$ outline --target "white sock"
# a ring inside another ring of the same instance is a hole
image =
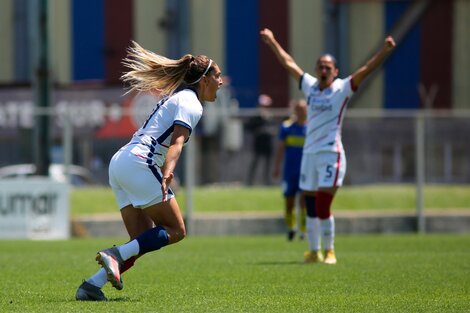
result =
[[[306,216],[306,229],[309,246],[310,251],[319,251],[320,249],[320,219],[318,218],[314,218]]]
[[[137,240],[135,239],[125,244],[118,247],[119,253],[120,251],[121,256],[124,261],[130,258],[131,257],[139,254],[140,248]]]
[[[331,216],[327,219],[322,219],[321,222],[321,228],[323,244],[325,249],[330,250],[334,250],[334,245],[335,227],[334,218],[335,217]]]
[[[95,274],[87,279],[85,280],[89,283],[101,289],[106,283],[107,281],[107,274],[104,268],[100,268]]]

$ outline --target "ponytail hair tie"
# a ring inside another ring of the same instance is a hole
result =
[[[197,80],[193,82],[188,84],[189,85],[193,85],[199,82],[202,78],[204,76],[207,74],[212,65],[213,61],[210,59],[208,66],[203,73]]]

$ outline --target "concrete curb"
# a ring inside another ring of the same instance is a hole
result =
[[[284,218],[281,214],[263,213],[248,214],[244,213],[224,213],[220,214],[196,214],[190,223],[186,225],[188,234],[197,236],[216,235],[252,235],[285,234]],[[384,213],[366,212],[342,212],[335,215],[335,226],[337,234],[360,234],[375,233],[379,234],[398,233],[408,233],[417,231],[417,218],[413,214],[401,212]],[[94,215],[77,217],[72,219],[72,237],[95,237],[128,236],[119,214],[107,214],[105,215]],[[425,218],[425,225],[426,233],[470,233],[470,211],[462,210],[458,210],[450,212],[428,212]]]

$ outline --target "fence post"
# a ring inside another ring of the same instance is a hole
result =
[[[193,230],[193,190],[195,183],[195,160],[194,162],[195,154],[195,135],[189,141],[185,147],[185,168],[184,166],[185,174],[185,216],[187,229],[187,233],[190,234]]]
[[[417,223],[418,233],[423,234],[425,233],[424,199],[425,171],[425,118],[423,112],[418,111],[416,116],[415,123],[415,157],[416,179],[416,205]]]
[[[71,180],[69,171],[69,167],[72,163],[73,149],[73,129],[72,122],[69,110],[66,110],[63,117],[63,134],[62,141],[64,157],[63,159],[64,165],[64,171],[67,179],[67,183],[71,183]]]

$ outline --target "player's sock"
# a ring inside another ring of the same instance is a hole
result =
[[[135,239],[138,241],[140,249],[138,253],[142,255],[148,252],[154,251],[159,249],[169,244],[169,236],[166,230],[163,226],[157,226],[153,228],[146,231]]]
[[[135,239],[134,239],[125,244],[118,247],[119,252],[121,255],[122,259],[126,261],[127,260],[136,255],[139,254],[139,250],[140,250],[138,241]]]
[[[169,237],[167,232],[163,226],[157,226],[153,228],[146,231],[140,235],[135,239],[123,245],[118,247],[120,253],[123,260],[126,260],[132,257],[140,254],[141,255],[145,254],[145,253],[157,250],[167,245],[169,241]]]
[[[316,197],[311,195],[305,195],[306,213],[307,217],[306,218],[306,223],[307,237],[309,244],[310,251],[320,251],[320,224],[318,216],[317,218],[316,205]]]
[[[310,251],[320,251],[320,219],[318,218],[314,218],[307,216],[306,219],[306,225],[307,237]]]
[[[287,227],[289,231],[294,230],[295,226],[295,214],[291,211],[287,211],[286,209],[285,214],[285,220]]]
[[[137,259],[137,256],[133,256],[131,257],[125,261],[120,270],[121,275],[123,273],[132,267]]]
[[[316,207],[317,215],[321,221],[321,232],[322,236],[323,248],[327,250],[333,250],[335,229],[334,220],[333,216],[331,214],[331,204],[335,195],[325,192],[318,191],[316,195]]]
[[[96,273],[87,279],[85,280],[89,283],[101,289],[107,282],[107,274],[105,269],[104,268],[100,268]]]
[[[326,219],[322,219],[320,223],[321,223],[322,239],[324,247],[324,249],[329,250],[334,250],[334,245],[335,227],[334,218],[335,217],[331,216],[330,217]]]

